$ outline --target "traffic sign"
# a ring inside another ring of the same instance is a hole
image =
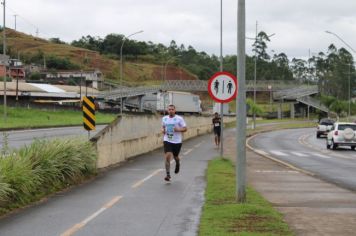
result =
[[[237,95],[237,78],[233,75],[227,72],[218,72],[213,75],[209,80],[208,85],[208,91],[211,98],[220,103],[227,103],[233,100]]]
[[[95,130],[95,119],[96,121],[95,114],[95,108],[94,97],[90,96],[86,97],[85,95],[83,98],[83,124],[85,129],[89,131],[91,130]]]

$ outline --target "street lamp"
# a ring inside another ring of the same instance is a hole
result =
[[[254,104],[256,104],[256,86],[257,68],[257,45],[256,43],[258,39],[257,40],[258,32],[258,23],[256,20],[256,31],[255,38],[251,38],[247,37],[245,38],[255,40],[255,44],[254,67],[254,91],[253,89]],[[257,128],[256,127],[256,116],[255,109],[253,109],[253,129]],[[272,34],[267,36],[268,38],[273,36],[276,34],[274,33]]]
[[[340,37],[335,33],[334,33],[330,31],[325,31],[326,33],[334,35],[336,37],[341,41],[355,53],[356,53],[356,51],[348,44]]]
[[[123,41],[120,48],[120,88],[122,89],[123,72],[123,64],[122,51],[124,44],[126,40],[127,39],[132,36],[140,33],[145,32],[142,30],[131,34],[126,37],[127,36],[124,36]],[[120,104],[121,106],[120,113],[122,117],[123,104],[123,101],[122,96],[120,99]]]
[[[349,98],[348,105],[348,120],[349,120],[351,113],[351,64],[350,62],[349,69],[349,86],[348,91],[349,89],[348,94]],[[340,37],[337,34],[330,31],[325,31],[326,33],[331,34],[338,38],[341,41],[350,49],[355,53],[356,53],[356,51]]]

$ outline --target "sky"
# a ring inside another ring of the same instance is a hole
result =
[[[179,45],[183,44],[187,48],[190,44],[198,51],[204,51],[209,54],[220,55],[220,0],[103,0],[99,1],[77,0],[33,0],[29,1],[19,0],[6,0],[6,27],[15,28],[19,31],[44,38],[58,38],[69,43],[82,37],[89,35],[103,38],[110,33],[128,35],[141,30],[144,31],[129,38],[131,39],[162,44],[168,46],[172,39]],[[333,32],[356,50],[356,0],[350,0],[246,0],[246,37],[255,37],[256,29],[256,22],[258,22],[258,31],[264,31],[269,35],[274,34],[268,43],[267,53],[271,55],[283,52],[290,58],[307,58],[321,52],[326,52],[328,47],[332,42],[338,48],[345,47],[348,51],[352,52],[341,40],[334,35],[325,33],[326,30]],[[236,55],[237,47],[237,0],[223,0],[223,55]],[[253,40],[246,39],[246,53],[251,55]],[[1,18],[0,25],[4,24]]]

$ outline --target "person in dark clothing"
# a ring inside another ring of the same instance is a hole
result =
[[[214,134],[215,137],[214,138],[216,146],[217,147],[219,147],[220,143],[221,127],[221,118],[220,118],[218,113],[216,112],[215,111],[214,118],[213,117],[212,122]]]

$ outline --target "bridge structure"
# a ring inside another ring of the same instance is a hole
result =
[[[164,91],[176,91],[199,92],[207,92],[208,81],[198,80],[166,80],[161,85],[132,87],[122,87],[110,91],[102,92],[96,96],[98,99],[110,104],[119,105],[122,110],[124,106],[138,109],[140,111],[146,110],[153,111],[153,107],[145,107],[143,104],[143,96],[150,95]],[[325,112],[328,112],[327,108],[320,105],[320,102],[314,100],[311,96],[319,93],[317,85],[308,85],[299,83],[294,81],[258,80],[255,86],[254,81],[248,80],[246,82],[246,92],[252,92],[256,89],[256,92],[271,92],[271,97],[274,101],[302,103],[307,106],[309,111],[309,106],[319,109]],[[133,97],[138,98],[138,103],[130,103],[128,99]],[[123,104],[120,104],[122,100]]]
[[[319,93],[318,88],[315,84],[314,86],[302,86],[286,89],[281,90],[274,93],[273,98],[275,101],[279,101],[282,105],[285,102],[289,102],[291,105],[291,117],[295,117],[295,107],[299,107],[305,115],[309,118],[310,108],[313,108],[317,110],[321,111],[325,113],[330,113],[329,109],[321,103],[322,102],[313,96]],[[281,107],[278,112],[279,119],[282,115]]]

